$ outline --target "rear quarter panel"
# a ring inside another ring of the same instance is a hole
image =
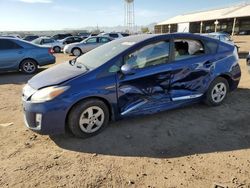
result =
[[[48,53],[49,49],[47,48],[41,48],[37,47],[39,48],[32,48],[28,50],[27,50],[26,54],[26,58],[31,58],[35,60],[39,65],[40,66],[41,66],[45,65],[50,64],[53,62],[55,62],[55,57],[51,54]]]

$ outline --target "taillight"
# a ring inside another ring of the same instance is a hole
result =
[[[52,48],[49,48],[48,50],[49,54],[53,54],[54,52]]]

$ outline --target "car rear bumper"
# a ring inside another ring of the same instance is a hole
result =
[[[52,64],[55,64],[56,63],[56,59],[55,56],[51,55],[51,57],[44,60],[40,62],[39,61],[39,66],[44,66]]]
[[[65,125],[67,112],[67,108],[65,107],[65,103],[62,101],[47,102],[41,103],[33,103],[29,101],[25,101],[23,98],[23,101],[24,121],[27,127],[28,128],[40,134],[45,135],[52,135],[61,134],[65,133]]]

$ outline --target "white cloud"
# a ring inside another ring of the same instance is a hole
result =
[[[54,1],[52,0],[19,0],[20,2],[29,3],[34,3],[32,4],[37,3],[45,3],[46,4],[51,3]]]

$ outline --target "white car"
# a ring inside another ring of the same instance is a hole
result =
[[[122,38],[130,35],[126,33],[101,33],[97,36],[102,36],[109,37],[115,39]]]
[[[64,47],[63,52],[66,54],[73,54],[75,56],[80,56],[80,55],[92,50],[93,49],[98,47],[104,44],[113,40],[112,38],[106,37],[91,37],[81,41],[83,42],[69,44]]]
[[[61,52],[62,48],[63,50],[64,45],[63,43],[56,40],[52,39],[48,37],[40,37],[36,39],[31,42],[32,43],[38,45],[39,45],[53,49],[54,52],[57,53]]]

